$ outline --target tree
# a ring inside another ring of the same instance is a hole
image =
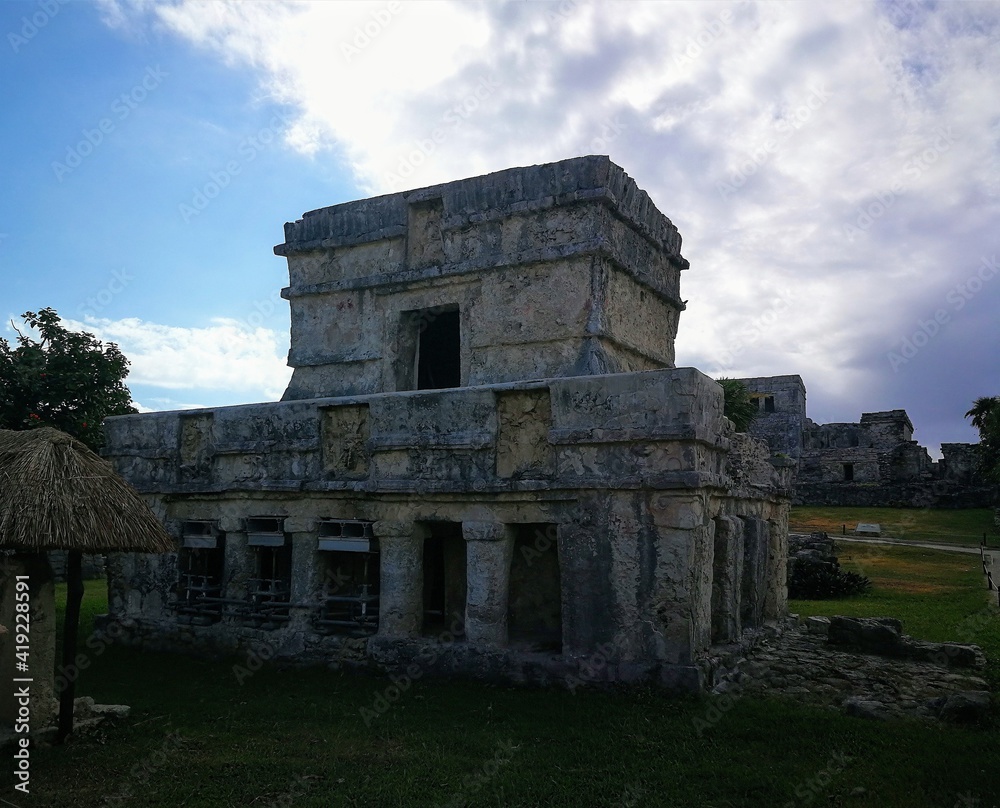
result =
[[[724,415],[732,421],[739,432],[747,432],[757,413],[757,405],[750,395],[749,389],[740,380],[722,377],[716,381],[723,387],[724,397]]]
[[[1000,396],[977,398],[965,416],[972,419],[972,425],[980,431],[980,470],[987,479],[1000,484]]]
[[[42,426],[51,426],[73,435],[96,451],[103,443],[102,421],[106,416],[137,413],[124,380],[128,373],[129,362],[114,343],[103,343],[90,333],[70,331],[63,326],[57,313],[52,308],[45,308],[37,313],[29,311],[22,315],[24,322],[38,333],[39,341],[18,331],[16,348],[0,337],[0,429],[22,430]]]

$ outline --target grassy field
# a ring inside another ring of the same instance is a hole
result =
[[[232,668],[246,659],[212,662],[133,651],[113,646],[93,657],[78,690],[102,702],[131,704],[132,716],[60,748],[37,748],[32,759],[32,797],[7,792],[16,806],[252,806],[256,808],[352,806],[739,806],[996,806],[1000,783],[1000,732],[907,723],[872,723],[786,701],[745,699],[724,701],[672,696],[653,690],[594,692],[516,688],[418,679],[376,718],[361,714],[387,695],[391,682],[382,677],[265,667],[239,684]],[[834,605],[796,602],[793,608],[803,613],[894,614],[903,618],[910,633],[931,639],[953,637],[953,627],[983,611],[986,601],[971,568],[979,558],[891,548],[848,560],[877,582],[873,594]],[[89,583],[83,621],[86,627],[105,608],[99,587]],[[991,624],[976,622],[976,641],[1000,652],[996,614]]]
[[[843,543],[836,546],[842,569],[861,573],[872,581],[872,590],[863,595],[842,600],[814,601],[789,601],[790,611],[806,615],[892,616],[903,620],[905,633],[934,642],[955,641],[979,644],[991,660],[1000,660],[1000,613],[997,608],[997,592],[987,592],[979,555],[954,553],[911,547]],[[994,686],[1000,688],[1000,665],[991,664],[987,672]]]
[[[842,534],[843,525],[847,525],[847,535],[852,535],[856,525],[863,522],[880,524],[883,537],[935,543],[980,544],[985,533],[989,545],[1000,546],[1000,534],[993,522],[993,511],[988,509],[948,510],[892,508],[873,508],[794,506],[790,514],[790,530],[797,532],[823,531],[833,536]]]

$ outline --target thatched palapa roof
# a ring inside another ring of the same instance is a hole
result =
[[[0,430],[0,547],[34,552],[53,549],[79,550],[86,553],[123,552],[167,553],[175,549],[174,542],[144,501],[114,470],[111,465],[78,440],[56,429],[43,427],[25,431]]]

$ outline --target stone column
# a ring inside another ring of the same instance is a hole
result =
[[[317,550],[317,537],[314,518],[286,517],[284,524],[285,532],[290,535],[291,551],[291,571],[290,600],[293,605],[289,611],[289,626],[295,630],[306,631],[311,630],[310,620],[319,603],[318,597],[317,568],[316,560]]]
[[[253,556],[247,545],[247,535],[244,529],[242,516],[224,517],[219,520],[219,529],[225,532],[224,561],[224,581],[228,584],[223,593],[226,598],[245,598],[247,594],[247,580],[255,575]]]
[[[463,536],[467,542],[467,572],[466,635],[468,643],[492,645],[500,647],[506,646],[510,569],[514,543],[514,534],[512,528],[498,522],[467,521],[462,523]]]
[[[733,642],[739,639],[741,632],[741,605],[744,558],[744,528],[742,520],[733,516],[720,516],[715,519],[716,526],[712,602],[712,642]]]
[[[379,542],[380,560],[380,605],[378,634],[385,637],[402,638],[419,636],[423,621],[423,532],[411,521],[377,521],[373,526],[373,531]]]
[[[763,623],[765,601],[767,586],[768,556],[770,539],[768,523],[758,517],[744,517],[744,564],[741,603],[741,621],[743,629],[759,627]]]
[[[657,551],[650,611],[656,626],[656,644],[652,649],[652,656],[674,665],[691,666],[696,654],[710,640],[711,624],[711,571],[714,554],[714,537],[708,527],[707,504],[704,495],[677,492],[656,491],[651,494],[649,508],[653,528],[656,532]]]
[[[787,596],[788,527],[787,523],[788,505],[778,508],[775,517],[768,522],[770,539],[769,543],[768,576],[767,591],[764,603],[764,618],[770,620],[782,618],[788,613]]]

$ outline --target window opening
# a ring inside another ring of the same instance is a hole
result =
[[[254,555],[255,576],[247,580],[247,601],[245,621],[260,628],[274,628],[287,621],[291,587],[291,547],[283,530],[283,517],[253,517],[246,520],[247,545]]]
[[[325,633],[365,636],[375,633],[378,628],[380,575],[378,541],[373,535],[371,522],[327,519],[320,522],[318,528],[318,543],[321,577],[319,596],[320,605],[314,621],[317,629]]]
[[[182,523],[182,545],[178,555],[179,575],[177,590],[177,599],[173,605],[179,615],[184,615],[184,621],[196,624],[206,624],[218,621],[222,617],[224,581],[224,547],[225,539],[212,521],[202,520],[193,520]]]
[[[416,390],[452,388],[461,386],[460,337],[460,319],[458,309],[439,312],[433,318],[427,317],[417,336],[415,367]]]

